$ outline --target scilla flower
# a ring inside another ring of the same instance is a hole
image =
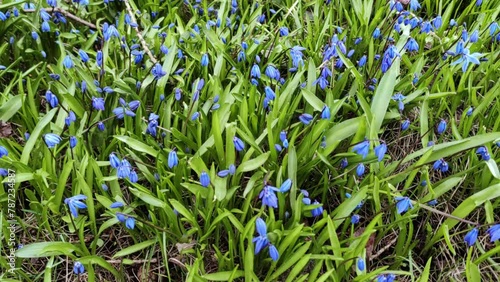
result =
[[[62,139],[59,135],[53,133],[49,133],[44,135],[44,140],[48,148],[54,148],[55,146],[56,145],[60,143]]]
[[[78,209],[83,209],[87,208],[87,205],[84,203],[80,201],[85,200],[88,198],[84,195],[80,195],[82,194],[67,198],[64,201],[64,203],[68,205],[69,208],[72,215],[76,218],[78,215]]]

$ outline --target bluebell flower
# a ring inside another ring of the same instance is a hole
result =
[[[398,214],[401,214],[405,212],[409,209],[412,209],[413,207],[413,206],[410,199],[407,197],[395,197],[396,202],[397,200],[396,206]]]
[[[244,51],[240,51],[238,54],[237,59],[238,62],[246,61],[246,55]]]
[[[415,11],[421,8],[421,5],[420,5],[418,0],[410,0],[410,5],[409,3],[410,9],[410,11]]]
[[[407,119],[401,122],[401,130],[404,131],[408,129],[410,125],[410,120]]]
[[[357,261],[357,267],[360,271],[364,271],[365,269],[365,262],[363,258],[359,257]]]
[[[269,254],[271,258],[273,261],[277,261],[279,258],[279,253],[275,246],[271,244],[269,244]]]
[[[327,106],[325,104],[322,110],[321,118],[324,119],[325,119],[329,120],[331,117],[330,108]]]
[[[362,159],[365,159],[369,152],[370,147],[370,143],[369,141],[365,139],[365,140],[353,146],[352,151],[362,156]]]
[[[266,86],[264,90],[265,92],[266,98],[270,100],[274,100],[275,98],[275,92],[268,86]]]
[[[129,177],[128,177],[131,183],[136,183],[138,180],[138,175],[135,170],[132,169],[129,175]]]
[[[31,35],[34,41],[35,40],[36,41],[39,37],[37,32],[33,31],[32,31]]]
[[[53,108],[58,106],[58,100],[57,96],[56,96],[49,90],[47,90],[45,96],[45,97],[47,101],[50,105]]]
[[[434,145],[434,141],[430,140],[432,141],[430,141],[427,143],[427,147],[430,147]]]
[[[283,36],[281,37],[289,35],[289,31],[287,27],[280,27],[279,30],[280,36]]]
[[[236,166],[234,164],[230,164],[229,167],[229,173],[230,175],[234,175],[236,171]]]
[[[500,25],[496,22],[494,22],[490,24],[489,28],[489,32],[490,36],[493,36],[500,27]]]
[[[442,25],[442,18],[439,14],[437,17],[432,20],[433,26],[436,28],[434,29],[439,29]]]
[[[281,193],[285,193],[285,192],[289,191],[292,186],[292,180],[290,179],[288,179],[284,181],[280,187],[279,190]]]
[[[475,29],[471,35],[470,34],[469,42],[474,43],[478,41],[479,39],[479,32],[476,28],[476,31]]]
[[[384,158],[385,154],[387,151],[387,145],[385,143],[381,143],[381,144],[375,147],[374,149],[375,155],[376,155],[379,162],[381,162]]]
[[[471,54],[468,48],[464,48],[462,52],[462,57],[455,61],[450,64],[450,66],[455,66],[453,65],[461,64],[462,66],[462,71],[465,73],[470,63],[479,65],[481,63],[480,62],[478,58],[479,57],[483,55],[479,53],[475,53]]]
[[[202,171],[200,175],[200,182],[203,187],[208,187],[210,184],[210,178],[208,174],[204,171]]]
[[[29,132],[25,132],[24,135],[26,141],[28,141],[30,137],[30,133]],[[0,159],[2,157],[0,152]],[[1,145],[0,148],[2,147]]]
[[[80,49],[79,52],[80,57],[83,63],[87,63],[89,61],[89,57],[87,53],[84,50]]]
[[[65,199],[64,202],[69,208],[72,215],[76,218],[78,215],[78,209],[83,209],[87,208],[87,205],[80,201],[83,201],[87,199],[88,198],[84,195],[79,194],[72,197],[68,198]]]
[[[48,5],[52,7],[56,7],[57,5],[57,0],[46,0],[47,4]]]
[[[283,131],[280,132],[279,137],[281,142],[284,142],[287,138],[287,132],[283,130]]]
[[[179,162],[177,153],[175,148],[171,150],[168,156],[168,165],[171,169],[176,166],[177,166]]]
[[[0,158],[3,158],[4,156],[8,156],[8,150],[4,147],[0,145]]]
[[[124,206],[125,205],[121,202],[115,202],[111,204],[110,207],[111,208],[119,208]]]
[[[118,168],[121,164],[121,160],[113,153],[112,152],[109,156],[109,160],[111,167],[116,168]]]
[[[443,172],[443,173],[448,171],[449,167],[447,162],[442,159],[438,159],[433,165],[433,169],[436,170]]]
[[[437,127],[437,133],[440,134],[444,133],[447,127],[447,124],[445,120],[441,119]]]
[[[265,74],[271,79],[278,80],[280,79],[280,72],[272,65],[268,65],[265,70]]]
[[[261,76],[261,72],[259,66],[256,64],[254,64],[251,69],[251,77],[260,78]]]
[[[278,201],[277,197],[275,193],[276,191],[280,191],[277,188],[266,184],[261,192],[260,193],[258,198],[262,200],[262,204],[270,207],[277,208],[278,206]]]
[[[299,120],[304,124],[306,125],[310,124],[313,119],[313,116],[309,114],[305,113],[299,116]]]
[[[375,29],[372,35],[374,39],[377,39],[381,37],[381,32],[379,28],[378,27],[376,28]]]
[[[434,28],[429,21],[423,21],[421,24],[421,33],[425,33],[427,34],[434,30]]]
[[[201,66],[204,67],[208,66],[209,62],[209,58],[207,53],[204,53],[201,58]]]
[[[267,228],[265,222],[261,218],[257,218],[256,223],[256,230],[259,235],[259,236],[253,238],[252,242],[255,243],[255,254],[257,254],[269,244],[269,241],[267,237]]]
[[[464,240],[468,245],[469,247],[473,245],[476,241],[478,236],[479,230],[476,228],[474,228],[471,230],[465,235]]]
[[[477,7],[481,6],[483,1],[481,0],[476,0],[476,6],[479,6]]]
[[[436,206],[438,203],[439,202],[435,199],[432,200],[428,202],[427,201],[427,205],[432,206]]]
[[[0,176],[4,177],[8,176],[8,170],[4,168],[0,168]]]
[[[72,56],[66,55],[63,61],[63,64],[65,68],[70,69],[74,67],[74,64],[71,57]]]
[[[367,56],[365,55],[363,55],[358,62],[358,66],[361,67],[362,67],[366,64],[367,60]]]
[[[300,64],[301,65],[303,66],[304,64],[303,59],[303,55],[302,50],[303,52],[306,48],[299,46],[295,46],[290,49],[290,53],[292,60],[292,65],[296,68],[298,68]]]
[[[125,159],[123,159],[117,169],[117,177],[120,179],[129,178],[131,171],[131,166],[129,162]]]
[[[59,135],[53,133],[49,133],[44,135],[44,140],[48,148],[54,148],[55,146],[56,145],[60,143],[62,139]]]
[[[239,138],[235,136],[234,135],[233,140],[234,146],[237,151],[239,152],[244,150],[245,146],[244,142]]]
[[[471,108],[470,106],[466,112],[466,116],[471,116],[473,112],[474,109],[471,105]]]
[[[47,21],[43,21],[41,27],[41,31],[44,32],[50,32],[50,26],[48,22]]]
[[[343,169],[347,167],[348,166],[348,162],[347,158],[343,158],[340,163],[340,168]]]
[[[98,130],[103,131],[105,130],[105,126],[103,122],[101,121],[100,120],[97,124],[97,126]]]
[[[351,222],[352,224],[356,224],[358,223],[360,218],[362,218],[358,215],[360,214],[356,214],[352,216],[351,217]]]
[[[152,73],[155,79],[158,80],[167,74],[162,68],[162,66],[158,63],[156,63],[152,69],[151,73]]]
[[[196,113],[193,113],[191,117],[191,121],[193,121],[197,119],[198,119],[198,118],[200,114],[199,112],[194,112]]]
[[[69,140],[70,147],[72,150],[75,146],[76,148],[77,142],[77,138],[75,136],[71,136]]]
[[[365,165],[361,163],[359,164],[358,165],[356,169],[356,173],[358,176],[359,177],[363,176],[365,172]]]
[[[410,52],[418,52],[419,48],[419,46],[415,39],[411,37],[410,37],[406,45],[405,44],[405,49]]]
[[[83,274],[85,272],[85,268],[84,268],[83,264],[79,263],[81,262],[76,261],[74,264],[73,269],[74,274],[79,275],[79,274]]]
[[[480,155],[483,160],[486,161],[487,161],[491,158],[490,155],[487,150],[486,147],[482,146],[483,147],[479,147],[476,151],[476,154]]]
[[[127,229],[133,230],[135,227],[135,218],[129,216],[125,221],[125,225]]]
[[[311,211],[312,216],[315,217],[321,216],[323,213],[323,209],[322,205],[319,206],[312,210]],[[311,204],[316,205],[320,204],[316,199],[315,201]]]
[[[95,110],[104,111],[105,109],[105,103],[104,98],[94,97],[92,97],[92,105]]]
[[[490,242],[493,242],[500,239],[500,224],[498,224],[491,226],[487,231],[489,234],[490,238]]]
[[[112,37],[120,38],[120,35],[118,31],[114,25],[109,25],[105,31],[103,27],[103,36],[105,41],[109,41]]]
[[[274,146],[276,151],[281,152],[283,149],[281,145],[279,144],[275,144]]]

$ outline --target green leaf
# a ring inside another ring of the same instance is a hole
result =
[[[48,257],[58,255],[72,256],[72,253],[75,252],[80,253],[79,248],[75,245],[65,242],[41,242],[37,243],[34,243],[26,245],[16,251],[16,257],[23,258],[33,258]]]
[[[269,158],[270,152],[265,152],[267,153],[262,154],[257,157],[253,159],[247,160],[249,161],[244,162],[238,166],[237,173],[253,171],[260,167],[264,165],[268,158]]]
[[[21,107],[23,103],[23,101],[24,95],[16,95],[11,98],[5,103],[0,107],[0,121],[5,121],[3,122],[10,120],[11,117],[14,116]]]
[[[113,257],[114,258],[122,257],[142,250],[151,246],[157,242],[157,240],[155,239],[151,239],[128,247],[124,249],[117,252]]]

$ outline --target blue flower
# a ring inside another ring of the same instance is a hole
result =
[[[348,162],[347,158],[343,158],[340,163],[340,168],[343,169],[347,167],[348,166]]]
[[[239,152],[243,151],[245,147],[245,145],[243,141],[239,138],[235,136],[233,138],[233,142],[236,150]]]
[[[121,160],[113,153],[112,152],[109,156],[109,159],[111,167],[116,168],[118,168],[121,164]]]
[[[478,41],[479,39],[479,32],[476,28],[476,31],[475,29],[471,35],[470,34],[469,42],[474,43]]]
[[[439,14],[432,22],[435,28],[438,29],[442,26],[442,18]]]
[[[105,126],[103,122],[101,121],[100,120],[97,124],[97,128],[101,131],[104,131],[105,130]]]
[[[421,5],[420,5],[418,0],[410,0],[410,11],[415,11],[421,8]]]
[[[483,55],[479,53],[475,53],[471,54],[468,48],[464,48],[462,52],[462,57],[455,61],[450,64],[450,66],[455,66],[453,65],[461,64],[462,66],[462,71],[465,73],[470,63],[477,64],[479,66],[480,62],[478,58],[479,57]]]
[[[365,269],[365,260],[364,262],[363,258],[359,257],[361,258],[358,258],[357,262],[357,266],[360,271],[364,271]]]
[[[251,69],[251,77],[260,78],[261,76],[261,72],[259,66],[256,64],[254,64]]]
[[[478,236],[479,230],[476,228],[474,228],[471,230],[465,235],[464,240],[468,245],[469,247],[473,245],[476,241]]]
[[[374,148],[375,154],[377,157],[379,162],[383,160],[384,157],[386,152],[387,152],[387,144],[386,146],[385,142]]]
[[[471,108],[470,106],[466,112],[466,116],[471,116],[473,112],[474,109],[471,105]]]
[[[71,136],[69,140],[71,150],[72,149],[77,145],[77,138],[75,136]]]
[[[271,258],[273,261],[277,261],[279,258],[279,253],[275,246],[271,244],[269,244],[269,254]]]
[[[319,206],[312,210],[311,211],[312,216],[315,217],[321,216],[323,213],[323,208],[321,204],[320,206]],[[319,205],[320,203],[316,200],[311,204],[315,205]]]
[[[415,39],[410,37],[406,45],[405,46],[406,50],[410,52],[418,52],[419,48],[419,46]]]
[[[204,67],[208,66],[209,62],[209,58],[207,53],[204,53],[201,58],[201,66]]]
[[[4,177],[8,176],[8,170],[4,168],[0,168],[0,176]]]
[[[362,67],[366,64],[367,60],[367,56],[365,55],[363,55],[358,62],[358,66],[361,67]]]
[[[120,35],[118,31],[114,25],[110,25],[106,28],[103,27],[103,36],[105,41],[109,41],[112,37],[120,38]],[[104,24],[107,25],[107,23]]]
[[[69,208],[72,215],[76,218],[78,215],[78,209],[83,209],[87,208],[87,205],[80,201],[88,199],[87,198],[85,195],[83,195],[79,194],[69,198],[64,199],[64,203],[68,205]]]
[[[135,183],[138,181],[138,175],[135,170],[132,169],[130,173],[128,179],[129,177],[130,182]]]
[[[175,149],[174,149],[172,150],[171,150],[168,156],[168,165],[171,169],[179,164],[177,163],[179,162],[177,153]]]
[[[275,98],[275,92],[268,86],[266,86],[264,90],[266,95],[266,98],[270,100],[274,100]]]
[[[55,146],[56,145],[60,143],[62,139],[59,135],[53,133],[49,133],[44,135],[44,140],[48,148],[54,148]]]
[[[261,192],[260,193],[258,198],[262,200],[262,204],[270,207],[277,208],[278,206],[278,201],[277,197],[275,193],[276,191],[280,191],[277,188],[266,184]]]
[[[191,121],[193,121],[197,119],[198,119],[198,118],[200,114],[199,112],[194,112],[196,113],[193,113],[191,117]]]
[[[56,7],[57,5],[57,0],[46,0],[47,4],[48,5],[52,7]]]
[[[365,165],[361,163],[359,164],[358,165],[356,169],[356,173],[358,176],[359,177],[363,176],[365,172]]]
[[[410,199],[407,197],[396,197],[395,200],[397,201],[396,206],[398,215],[399,214],[401,214],[405,212],[409,209],[413,208],[413,206]]]
[[[47,21],[43,21],[41,27],[41,31],[44,32],[50,32],[50,26],[48,22]]]
[[[162,68],[162,66],[158,63],[156,63],[152,69],[151,73],[152,73],[155,79],[158,80],[162,77],[166,75],[166,73]]]
[[[57,96],[56,96],[49,90],[47,90],[45,96],[45,97],[47,101],[50,105],[53,108],[58,106],[58,100]]]
[[[121,202],[115,202],[111,204],[110,207],[111,208],[119,208],[124,206],[125,205]]]
[[[84,267],[82,263],[78,262],[79,261],[75,262],[73,268],[73,272],[78,275],[81,274],[82,274],[85,272],[85,268]]]
[[[487,231],[489,234],[490,238],[490,242],[493,242],[500,239],[500,224],[498,224],[491,226]]]
[[[331,117],[330,108],[327,106],[325,104],[322,110],[321,118],[324,119],[325,119],[329,120]]]
[[[305,113],[299,116],[299,120],[304,124],[306,125],[310,124],[313,119],[313,116],[309,114]]]
[[[117,169],[117,176],[119,179],[128,178],[129,178],[131,171],[131,166],[129,162],[125,159],[123,159]]]
[[[204,171],[202,171],[200,175],[200,182],[203,187],[208,187],[210,184],[210,178],[208,174]]]
[[[352,151],[362,156],[362,159],[365,159],[369,152],[370,146],[370,142],[367,140],[365,140],[359,143],[354,146],[353,147]]]
[[[404,131],[408,129],[410,125],[410,120],[407,119],[401,122],[401,130]]]
[[[279,80],[280,76],[280,72],[272,65],[268,65],[265,70],[265,74],[271,79]]]
[[[436,170],[443,172],[443,173],[448,171],[449,167],[447,162],[442,159],[438,159],[433,165],[433,169]]]
[[[437,133],[439,134],[443,134],[441,133],[445,132],[446,128],[447,128],[447,124],[445,120],[441,119],[437,127]]]
[[[374,31],[372,35],[374,39],[377,39],[381,37],[381,32],[379,28],[377,27]]]
[[[352,224],[356,224],[359,223],[360,217],[358,214],[356,214],[352,216],[350,221],[351,221]]]
[[[257,254],[269,244],[269,241],[267,237],[267,228],[265,222],[261,218],[257,218],[255,227],[257,232],[259,236],[253,238],[252,242],[255,243],[255,254]]]
[[[95,110],[104,111],[105,109],[105,103],[104,98],[96,97],[92,97],[92,105]]]
[[[63,61],[63,64],[65,68],[70,69],[74,67],[74,64],[71,57],[68,55],[66,55]]]
[[[289,31],[287,27],[280,27],[279,32],[281,37],[282,36],[287,36],[289,33]]]
[[[291,179],[287,179],[287,180],[283,182],[279,189],[279,190],[281,193],[285,193],[285,192],[289,191],[292,185],[292,181]]]
[[[127,229],[133,230],[135,227],[135,218],[129,216],[125,221],[125,225]]]

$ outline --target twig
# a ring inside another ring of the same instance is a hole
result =
[[[122,0],[125,4],[127,11],[131,18],[131,23],[135,25],[134,29],[135,29],[140,41],[143,48],[150,58],[153,63],[156,64],[157,62],[156,58],[154,56],[151,52],[146,43],[144,37],[143,37],[141,32],[138,27],[135,15],[132,10],[130,4],[128,0]]]
[[[86,21],[71,13],[61,8],[45,8],[44,10],[49,13],[53,13],[58,12],[71,19],[77,22],[87,26],[92,29],[97,29],[96,25],[90,22]],[[37,11],[34,9],[25,9],[24,12],[29,13],[33,13]]]
[[[480,225],[476,222],[473,222],[456,216],[443,212],[428,206],[420,203],[414,202],[412,200],[413,204],[417,204],[420,207],[429,211],[445,216],[445,217],[454,219],[471,225],[478,226]]]

